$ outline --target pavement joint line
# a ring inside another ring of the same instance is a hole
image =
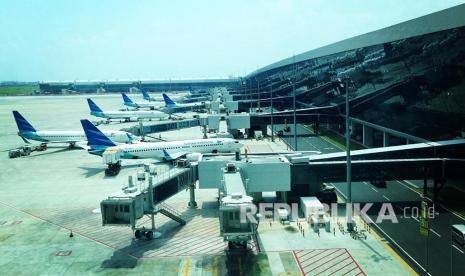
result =
[[[197,243],[196,248],[185,251],[187,252],[185,253],[189,253],[194,255],[198,254],[198,253],[208,249],[209,248],[216,246],[218,243],[219,245],[218,241],[212,240],[214,241],[210,241],[204,242],[199,245]],[[224,246],[224,242],[221,242],[223,246]],[[204,246],[209,245],[206,247]],[[201,248],[203,249],[200,249]]]
[[[184,244],[191,242],[192,244],[192,238],[189,242],[189,240],[182,239],[181,241],[174,242],[174,243],[170,245],[168,242],[168,245],[169,247],[165,249],[161,249],[164,251],[164,254],[171,254],[171,252],[175,252],[180,250],[176,248],[181,247],[186,245]],[[201,238],[197,237],[198,241],[197,239],[196,243],[197,241],[200,242],[201,240]],[[194,240],[196,237],[193,237]]]
[[[457,250],[463,254],[465,254],[465,252],[460,249],[455,245],[453,243],[452,247],[453,247]]]
[[[75,234],[76,234],[82,237],[100,244],[105,246],[116,251],[121,252],[135,259],[139,259],[139,258],[122,250],[116,248],[106,243],[93,238],[79,232],[62,225],[60,225],[48,220],[35,215],[26,211],[20,209],[16,207],[0,201],[0,205],[1,204],[9,208],[21,213],[26,214],[37,220],[48,223],[48,224],[53,225],[57,227],[71,231]]]
[[[441,235],[433,229],[431,228],[430,227],[430,231],[439,237],[441,237]]]

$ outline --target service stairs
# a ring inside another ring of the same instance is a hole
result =
[[[165,203],[161,203],[156,205],[156,210],[157,214],[158,212],[173,220],[177,222],[181,225],[185,225],[186,224],[186,220],[182,218],[182,214],[177,211],[166,204]]]

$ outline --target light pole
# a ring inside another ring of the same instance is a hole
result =
[[[295,55],[293,55],[293,79],[292,83],[293,95],[293,113],[294,131],[294,150],[296,151],[298,150],[297,139],[297,132],[296,113],[296,93],[295,89],[296,75],[296,70]]]
[[[271,141],[274,142],[274,124],[273,115],[274,111],[273,102],[273,83],[270,84],[270,89],[271,105]]]
[[[295,89],[296,75],[296,68],[295,55],[293,55],[293,79],[292,83],[293,95],[293,114],[294,132],[294,151],[296,151],[298,150],[297,139],[297,132],[296,113],[296,93]]]
[[[347,192],[347,202],[352,211],[352,201],[351,178],[351,164],[350,145],[349,114],[349,95],[348,84],[347,80],[344,84],[345,88],[345,111],[346,118],[345,122],[346,128],[346,170]],[[350,233],[353,229],[352,217],[352,213],[351,211],[351,215],[348,221],[347,226]]]
[[[258,100],[258,112],[260,112],[260,83],[258,79],[256,78],[255,78],[257,82],[257,86]]]

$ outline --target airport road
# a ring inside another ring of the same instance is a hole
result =
[[[428,272],[432,275],[462,275],[465,270],[465,249],[451,242],[450,224],[465,224],[463,219],[438,205],[434,205],[434,218],[429,220],[430,228],[428,237],[420,235],[419,214],[421,195],[404,181],[387,181],[387,188],[378,188],[367,182],[353,182],[352,187],[353,202],[365,203],[370,202],[374,203],[368,213],[371,220],[376,221],[383,202],[391,203],[399,223],[394,223],[389,220],[385,220],[374,225],[394,247],[399,253],[414,260],[409,262],[428,268]],[[298,150],[317,150],[325,153],[339,151],[335,146],[319,137],[313,136],[312,132],[299,124],[297,131]],[[341,196],[345,196],[347,191],[346,183],[330,183],[335,186]],[[286,143],[293,144],[293,137],[284,137],[283,139]],[[426,263],[426,255],[428,260]]]

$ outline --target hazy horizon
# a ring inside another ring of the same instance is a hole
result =
[[[167,2],[157,1],[95,1],[86,0],[77,2],[67,1],[9,1],[1,4],[0,15],[0,34],[3,41],[0,45],[0,81],[41,81],[141,79],[166,79],[241,76],[282,59],[351,37],[379,29],[463,3],[456,0],[407,2],[396,0],[378,2],[357,0],[343,1],[336,0],[294,1],[208,1],[204,0],[188,2],[176,0]]]

